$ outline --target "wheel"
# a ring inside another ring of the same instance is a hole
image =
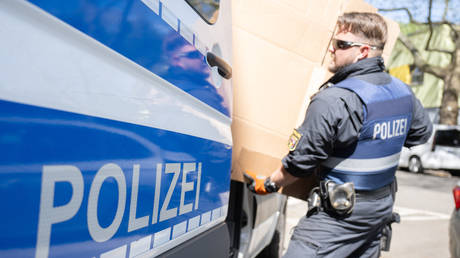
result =
[[[410,172],[415,173],[423,173],[423,168],[422,163],[419,157],[415,156],[411,156],[409,160],[408,168]]]
[[[282,210],[272,239],[269,245],[264,248],[257,256],[256,258],[281,258],[284,246],[284,242],[286,222],[286,203],[285,203]]]

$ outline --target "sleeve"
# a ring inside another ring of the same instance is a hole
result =
[[[324,97],[325,94],[318,94],[311,102],[307,110],[305,118],[302,124],[296,131],[300,136],[296,147],[289,152],[282,160],[282,164],[287,171],[294,176],[299,177],[311,176],[318,164],[327,159],[334,149],[334,145],[351,143],[357,139],[359,131],[362,125],[362,104],[355,94],[342,89],[340,94],[346,93],[347,96],[353,95],[353,99],[350,101],[341,97]],[[357,109],[352,107],[358,105]]]
[[[427,114],[419,100],[413,95],[413,115],[411,125],[406,140],[404,144],[405,147],[410,147],[422,144],[427,142],[432,133],[432,124]]]

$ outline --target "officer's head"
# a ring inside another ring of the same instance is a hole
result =
[[[329,50],[332,55],[332,60],[328,67],[329,71],[334,73],[343,67],[363,59],[381,55],[387,38],[387,26],[385,21],[380,15],[373,13],[365,13],[351,12],[344,14],[338,18],[336,34],[334,36]]]

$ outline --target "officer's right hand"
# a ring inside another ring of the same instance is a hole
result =
[[[270,193],[265,189],[265,185],[264,185],[266,178],[265,176],[255,174],[254,172],[247,170],[244,173],[245,178],[250,182],[248,183],[250,183],[248,187],[250,191],[252,191],[254,193],[264,195]]]

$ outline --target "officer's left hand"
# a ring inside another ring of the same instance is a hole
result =
[[[244,173],[245,178],[246,178],[250,181],[250,185],[248,186],[249,190],[250,190],[255,193],[258,194],[264,195],[270,193],[265,189],[265,185],[264,185],[266,178],[265,176],[258,175],[251,171],[247,170]]]

